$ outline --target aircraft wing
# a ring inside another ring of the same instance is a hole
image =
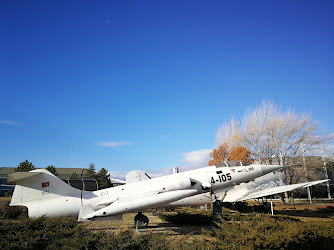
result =
[[[316,181],[308,182],[309,183],[304,186],[305,187],[309,187],[310,186],[319,184],[325,182],[330,181],[330,179],[326,179],[324,180],[320,180]]]
[[[326,180],[321,180],[308,182],[295,184],[289,185],[279,186],[266,189],[258,191],[251,191],[245,194],[244,196],[234,200],[235,201],[228,201],[231,202],[240,201],[258,198],[281,193],[294,190],[296,189],[308,187],[314,185],[316,185],[330,180],[328,179],[324,179]]]

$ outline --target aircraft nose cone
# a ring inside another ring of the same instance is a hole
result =
[[[262,175],[264,175],[271,172],[278,170],[284,167],[285,166],[277,165],[262,165],[260,166],[262,173]]]

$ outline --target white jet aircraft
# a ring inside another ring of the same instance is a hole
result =
[[[231,189],[236,185],[242,182],[251,181],[257,177],[282,168],[280,165],[252,165],[248,166],[240,166],[231,168],[210,166],[203,168],[151,179],[147,179],[139,182],[128,183],[124,185],[92,192],[78,190],[68,185],[58,178],[46,170],[42,169],[35,170],[28,172],[20,172],[12,174],[8,176],[8,182],[13,183],[17,183],[9,206],[26,206],[28,210],[29,219],[44,216],[48,218],[71,216],[78,216],[78,221],[103,220],[109,220],[122,219],[123,214],[137,211],[138,214],[135,219],[141,227],[147,226],[149,220],[141,212],[153,207],[157,207],[166,204],[194,195],[210,191],[213,193],[220,193]]]

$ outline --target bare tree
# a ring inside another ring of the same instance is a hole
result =
[[[218,130],[216,134],[216,145],[217,149],[220,145],[226,144],[227,145],[229,150],[236,147],[243,146],[244,144],[241,131],[240,123],[232,117],[230,122],[225,122]]]
[[[333,140],[333,136],[321,133],[317,122],[311,121],[311,114],[297,114],[290,108],[283,112],[281,107],[275,104],[271,101],[264,100],[260,106],[253,108],[249,108],[239,123],[233,117],[230,122],[223,125],[217,132],[216,138],[217,140],[216,144],[228,143],[228,145],[245,147],[250,152],[252,157],[262,164],[267,164],[280,163],[281,159],[284,165],[296,165],[300,161],[300,157],[304,154],[310,154],[322,144],[327,143]],[[287,177],[292,181],[292,178]]]

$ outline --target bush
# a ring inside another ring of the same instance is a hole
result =
[[[27,209],[26,207],[14,206],[9,206],[10,201],[6,201],[2,202],[0,217],[1,216],[2,218],[9,219],[27,218],[28,217],[27,213]]]
[[[331,222],[324,224],[319,222],[315,223],[302,223],[286,216],[275,216],[275,217],[263,215],[262,216],[252,215],[256,218],[251,219],[250,217],[241,219],[238,223],[226,221],[222,221],[219,225],[221,227],[210,232],[206,231],[207,234],[217,239],[216,245],[223,249],[237,248],[247,248],[276,249],[280,248],[297,249],[303,248],[307,249],[320,248],[329,249],[334,242],[334,224]]]
[[[1,249],[87,249],[173,249],[172,244],[166,240],[166,236],[159,234],[135,234],[133,230],[122,231],[117,235],[104,233],[106,232],[93,233],[83,225],[72,219],[64,218],[49,220],[42,218],[36,219],[27,219],[17,222],[0,220],[0,241]]]
[[[116,234],[103,232],[94,233],[85,227],[85,224],[78,223],[75,219],[63,218],[48,220],[44,218],[32,219],[23,219],[19,221],[7,220],[0,220],[0,243],[1,249],[157,249],[161,250],[168,249],[270,249],[311,249],[315,248],[322,249],[330,249],[334,243],[334,221],[325,223],[321,222],[304,223],[287,216],[273,216],[261,214],[233,214],[223,210],[223,219],[218,229],[202,230],[202,240],[189,242],[187,235],[178,238],[156,233],[136,233],[132,230],[125,230]],[[180,223],[185,221],[189,224],[204,225],[211,217],[211,211],[201,211],[199,215],[190,210],[184,210],[174,215],[160,215]]]

